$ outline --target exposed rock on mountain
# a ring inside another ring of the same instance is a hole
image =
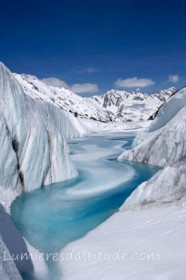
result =
[[[143,93],[139,91],[134,91],[130,92],[115,90],[111,90],[101,96],[94,96],[90,99],[96,104],[100,105],[105,109],[110,112],[112,121],[133,121],[148,120],[151,115],[153,115],[166,99],[176,91],[173,87],[166,90],[162,90],[157,93],[149,94]]]
[[[63,110],[72,113],[76,118],[90,119],[103,122],[116,122],[133,121],[148,120],[151,115],[157,111],[157,110],[162,104],[176,89],[172,88],[158,92],[159,93],[148,94],[137,91],[131,92],[112,90],[109,91],[103,95],[86,98],[81,97],[74,93],[70,90],[62,87],[55,87],[47,85],[35,77],[30,75],[23,75],[15,74],[16,78],[22,87],[25,93],[31,96],[32,98],[48,102]]]

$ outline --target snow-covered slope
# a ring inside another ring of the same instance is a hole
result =
[[[161,128],[153,132],[146,132],[139,136],[138,135],[135,142],[139,144],[131,150],[124,152],[120,159],[127,159],[140,162],[147,163],[160,166],[166,166],[175,162],[182,159],[186,154],[186,107],[184,107],[171,121]],[[138,138],[138,137],[140,137],[140,142]]]
[[[149,132],[155,131],[163,126],[175,116],[182,108],[186,106],[186,88],[184,87],[173,95],[172,97],[167,100],[159,111],[157,117],[153,123],[151,125],[149,129]]]
[[[108,113],[102,107],[97,104],[95,104],[88,99],[83,98],[77,95],[70,90],[62,87],[61,88],[57,87],[48,86],[43,82],[35,77],[30,75],[24,75],[14,74],[19,83],[21,84],[26,94],[30,95],[33,99],[43,100],[52,104],[65,111],[72,113],[79,118],[92,119],[100,121],[106,122],[110,121],[110,117]]]
[[[34,76],[21,74],[14,74],[16,78],[23,88],[24,92],[33,98],[51,103],[63,110],[71,113],[79,118],[88,119],[104,122],[112,122],[135,121],[146,120],[157,111],[157,110],[170,95],[175,92],[175,88],[172,88],[151,94],[146,94],[138,91],[130,92],[114,90],[111,90],[101,96],[95,96],[88,98],[84,98],[74,93],[69,89],[49,86]]]
[[[127,159],[142,162],[148,163],[161,166],[165,166],[170,164],[181,159],[186,155],[186,149],[185,145],[186,139],[186,88],[183,88],[165,102],[164,106],[160,109],[157,117],[151,124],[147,131],[142,133],[137,136],[134,142],[132,150],[126,151],[120,157],[120,159]]]
[[[3,64],[0,64],[0,127],[1,131],[0,144],[1,155],[0,168],[0,200],[7,209],[11,202],[22,190],[29,191],[41,187],[41,186],[68,179],[77,175],[77,171],[70,159],[68,147],[64,138],[79,136],[80,133],[73,123],[78,121],[71,116],[70,119],[66,113],[49,103],[34,99],[24,93],[22,88],[13,75]]]
[[[119,121],[131,121],[148,120],[151,115],[153,115],[166,99],[176,91],[173,87],[166,90],[161,90],[160,92],[149,94],[143,93],[139,91],[134,91],[130,92],[115,90],[111,90],[101,96],[94,96],[88,99],[95,103],[101,106],[108,111],[110,111],[112,120]]]
[[[186,188],[186,176],[185,178],[186,170],[186,92],[186,88],[183,88],[170,98],[160,110],[156,119],[152,123],[148,130],[138,135],[134,143],[132,150],[126,151],[119,157],[120,160],[125,159],[147,163],[160,166],[165,168],[157,173],[153,178],[139,186],[128,199],[127,199],[122,208],[123,209],[130,207],[135,207],[138,205],[143,205],[147,203],[172,202],[178,200],[185,200]]]
[[[140,211],[128,211],[116,213],[105,222],[89,233],[83,238],[67,245],[61,253],[63,257],[63,261],[58,262],[63,274],[63,280],[75,280],[84,279],[86,274],[86,279],[91,280],[111,280],[115,279],[120,280],[176,280],[174,279],[182,280],[186,279],[185,261],[186,257],[185,233],[186,231],[186,209],[171,206],[162,208],[144,209]]]

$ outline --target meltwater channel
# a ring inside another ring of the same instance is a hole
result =
[[[150,178],[154,173],[158,171],[158,168],[150,165],[128,162],[121,162],[117,161],[117,156],[122,153],[123,149],[129,148],[133,140],[133,136],[113,135],[102,136],[91,136],[79,139],[72,140],[69,142],[71,153],[71,157],[78,169],[79,175],[78,177],[68,181],[47,186],[22,195],[17,198],[12,205],[12,215],[16,225],[26,239],[36,248],[43,252],[49,253],[54,252],[59,252],[64,246],[73,241],[82,237],[88,232],[103,222],[119,209],[123,202],[140,183]],[[23,279],[37,279],[27,275]]]

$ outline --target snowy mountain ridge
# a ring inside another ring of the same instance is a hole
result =
[[[89,100],[83,98],[77,95],[70,90],[66,88],[49,86],[34,76],[22,74],[15,74],[14,73],[15,77],[23,88],[24,92],[29,95],[35,99],[40,100],[51,103],[59,108],[63,110],[71,113],[76,116],[80,118],[85,118],[92,119],[105,122],[109,122],[110,120],[109,114],[102,108],[98,105],[95,104]]]
[[[23,88],[24,92],[33,98],[51,103],[59,108],[72,114],[79,118],[88,119],[104,122],[116,122],[133,121],[148,120],[150,116],[154,114],[157,110],[169,96],[175,92],[175,88],[171,88],[152,94],[148,94],[137,91],[130,92],[114,90],[109,91],[103,95],[90,97],[91,98],[84,98],[74,93],[69,89],[61,87],[55,87],[47,85],[36,77],[34,76],[22,74],[14,74],[19,83]]]
[[[138,91],[140,90],[130,92],[118,90],[111,90],[100,96],[94,96],[90,98],[95,104],[98,104],[108,111],[112,112],[112,119],[116,121],[122,120],[127,121],[131,121],[148,120],[151,115],[153,115],[160,106],[164,103],[166,99],[170,97],[176,90],[173,86],[171,88],[154,93],[150,94],[145,93]]]

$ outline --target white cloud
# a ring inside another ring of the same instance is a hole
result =
[[[41,80],[43,82],[49,86],[58,87],[63,87],[67,88],[71,90],[75,93],[77,94],[86,93],[95,93],[99,91],[99,88],[97,84],[92,83],[74,84],[70,86],[64,81],[54,77],[48,77],[50,78],[45,78]]]
[[[42,83],[43,82],[48,85],[50,86],[57,87],[63,87],[68,88],[68,86],[66,82],[57,78],[53,77],[48,77],[50,78],[46,78],[42,79]]]
[[[146,78],[142,78],[142,79],[135,77],[131,78],[123,79],[118,79],[115,83],[116,86],[121,87],[137,87],[142,88],[140,87],[145,87],[155,84],[155,82],[150,79]]]
[[[98,85],[97,84],[89,83],[84,83],[82,84],[76,84],[72,85],[71,90],[77,94],[84,93],[95,93],[99,91]]]
[[[179,77],[176,73],[175,75],[169,75],[168,81],[174,83],[178,82],[179,81]]]

